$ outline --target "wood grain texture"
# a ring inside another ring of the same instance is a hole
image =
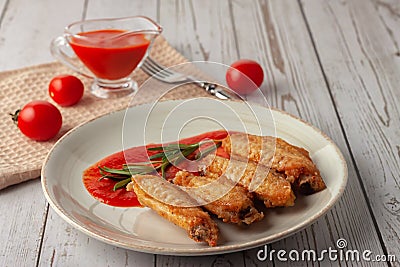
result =
[[[9,1],[5,0],[1,0],[0,3],[0,28],[1,30],[1,26],[5,16],[8,6]],[[5,38],[4,37],[0,37],[0,42],[3,42]]]
[[[399,107],[400,95],[398,88],[400,80],[399,42],[400,36],[398,29],[400,25],[399,15],[400,5],[398,1],[331,1],[323,3],[319,1],[303,1],[304,9],[328,83],[346,134],[355,161],[373,213],[387,250],[391,254],[400,255],[400,207],[399,203],[400,187],[400,157],[399,153],[400,131],[400,111]]]
[[[201,62],[205,61],[217,63],[211,66],[199,63],[195,66],[197,67],[212,77],[218,78],[218,82],[223,85],[227,66],[238,58],[236,46],[235,34],[230,13],[230,1],[226,0],[218,1],[206,0],[208,1],[187,1],[183,0],[175,1],[169,0],[160,2],[160,22],[163,26],[165,30],[163,34],[172,45],[187,58],[193,61]]]
[[[0,247],[0,266],[31,266],[35,264],[37,259],[45,224],[47,209],[47,204],[41,189],[41,185],[39,180],[35,180],[23,184],[12,186],[0,192],[0,240],[2,240]]]
[[[53,61],[49,48],[52,39],[62,34],[65,26],[71,22],[81,18],[81,11],[77,12],[77,8],[81,9],[83,6],[82,2],[78,0],[66,1],[54,1],[48,0],[40,1],[34,4],[30,4],[23,0],[10,0],[6,6],[5,12],[2,19],[0,31],[0,57],[3,61],[0,65],[0,71],[8,69],[11,69]]]
[[[157,0],[137,1],[131,1],[119,0],[115,1],[103,0],[89,0],[87,5],[87,9],[85,13],[85,17],[86,19],[114,17],[120,17],[135,16],[140,15],[147,16],[153,19],[153,20],[157,20]]]
[[[234,36],[234,30],[232,27],[231,18],[229,12],[229,1],[214,1],[210,0],[202,1],[169,0],[160,2],[160,23],[165,27],[164,36],[170,41],[172,45],[186,57],[192,60],[209,61],[213,61],[230,64],[231,60],[237,57]]]
[[[357,180],[357,176],[343,136],[340,129],[340,125],[332,105],[330,96],[316,58],[299,6],[285,1],[261,1],[255,4],[247,13],[241,13],[244,4],[240,2],[233,2],[233,13],[235,17],[241,16],[242,21],[235,20],[238,48],[241,57],[250,57],[262,63],[266,70],[266,82],[262,88],[266,97],[272,106],[280,108],[311,122],[329,135],[338,145],[347,159],[349,170],[349,180],[348,187],[343,197],[333,210],[314,224],[297,234],[271,245],[271,249],[299,250],[312,249],[319,251],[330,247],[335,248],[337,238],[344,238],[348,241],[349,247],[360,249],[370,249],[377,253],[383,253],[379,243],[379,239],[370,216],[363,193]],[[257,250],[246,251],[246,263],[251,266],[261,264],[256,257]],[[274,262],[276,266],[291,265],[294,263]],[[252,96],[248,96],[248,100],[252,100]],[[257,29],[252,32],[248,29]],[[247,40],[253,40],[249,44]],[[324,262],[327,266],[330,262]]]
[[[99,241],[86,235],[74,228],[63,220],[54,210],[50,209],[47,221],[40,259],[39,266],[153,266],[153,255],[128,250],[109,245]]]

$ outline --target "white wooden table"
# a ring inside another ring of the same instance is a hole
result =
[[[0,191],[0,266],[260,266],[311,265],[400,266],[400,82],[400,0],[277,0],[273,1],[229,0],[180,0],[114,0],[58,1],[0,0],[0,71],[53,61],[48,49],[50,40],[61,33],[64,26],[73,21],[87,18],[114,17],[142,14],[154,18],[164,27],[164,35],[171,44],[188,58],[194,60],[208,60],[229,64],[240,58],[249,58],[259,61],[265,68],[266,80],[262,88],[271,105],[307,120],[325,132],[336,142],[346,158],[349,169],[349,182],[344,196],[330,212],[311,226],[292,236],[267,246],[270,250],[313,249],[320,252],[330,247],[335,248],[337,239],[343,238],[348,242],[347,249],[372,250],[372,255],[396,255],[397,262],[338,261],[310,262],[281,262],[275,257],[273,261],[260,262],[257,258],[258,248],[226,255],[199,257],[180,257],[145,254],[114,247],[95,240],[74,229],[60,218],[49,206],[43,195],[39,179],[14,186]]]

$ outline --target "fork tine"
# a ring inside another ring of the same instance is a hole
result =
[[[142,66],[143,70],[149,72],[146,74],[152,75],[150,76],[155,76],[155,77],[160,79],[164,79],[164,80],[168,78],[171,74],[167,72],[164,70],[160,70],[154,66],[145,62],[144,62]]]
[[[153,66],[149,64],[145,61],[141,67],[145,73],[146,71],[146,73],[151,76],[155,76],[163,79],[167,77],[166,73],[161,71],[160,71]]]
[[[145,61],[143,63],[141,67],[143,71],[144,71],[149,75],[154,77],[155,78],[164,82],[171,83],[178,83],[187,81],[191,81],[189,77],[189,76],[186,75],[172,70],[164,69],[165,67],[159,64],[155,61],[153,60],[149,57],[147,57]]]
[[[144,72],[153,77],[157,79],[166,83],[174,84],[181,83],[185,82],[194,83],[202,88],[212,95],[218,98],[226,100],[231,98],[230,94],[225,93],[223,89],[217,89],[217,85],[213,83],[199,81],[195,78],[194,78],[189,75],[179,72],[173,70],[169,70],[155,61],[151,58],[147,57],[143,63],[141,67]]]
[[[145,61],[146,62],[150,65],[156,69],[160,72],[164,72],[170,75],[171,75],[174,73],[171,71],[166,67],[153,60],[151,57],[147,57]]]
[[[158,71],[163,71],[161,70],[165,69],[165,67],[161,65],[160,64],[155,62],[151,57],[147,57],[145,61],[148,65],[153,67]]]

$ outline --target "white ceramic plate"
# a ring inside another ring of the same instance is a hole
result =
[[[127,110],[109,114],[75,128],[58,141],[47,156],[42,171],[42,184],[45,196],[55,211],[70,224],[90,236],[110,244],[138,251],[160,254],[181,255],[204,255],[230,252],[252,248],[284,238],[306,227],[323,215],[331,208],[343,193],[347,180],[347,167],[342,155],[334,143],[318,129],[286,113],[275,110],[270,111],[264,107],[254,106],[250,113],[247,104],[227,101],[222,103],[205,98],[193,102],[173,101],[161,102],[150,116],[147,116],[151,106],[147,105],[133,107]],[[176,140],[176,133],[182,123],[190,121],[183,130],[179,130],[180,137],[190,136],[221,128],[221,124],[231,130],[244,130],[256,134],[274,132],[274,128],[271,119],[275,119],[276,135],[283,138],[289,142],[307,149],[320,170],[328,189],[312,195],[298,197],[294,207],[272,209],[268,210],[264,220],[245,228],[218,222],[221,235],[219,246],[209,248],[206,244],[196,243],[188,238],[185,231],[162,218],[147,208],[121,208],[109,206],[98,202],[86,191],[82,182],[82,172],[88,167],[103,158],[128,146],[142,145],[144,143]],[[163,139],[159,136],[163,126]],[[212,115],[216,118],[202,120]],[[173,116],[167,116],[171,111]]]

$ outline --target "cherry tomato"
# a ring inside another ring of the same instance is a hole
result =
[[[50,97],[58,104],[61,106],[71,106],[77,103],[82,98],[84,91],[84,86],[80,79],[74,76],[70,75],[60,75],[55,77],[51,80],[48,88]]]
[[[15,114],[12,114],[14,122],[16,122],[18,127],[23,134],[31,139],[38,141],[44,141],[48,140],[57,135],[62,125],[62,117],[60,111],[52,104],[46,101],[32,101],[25,105],[22,110],[18,110]]]
[[[229,87],[236,92],[240,94],[248,94],[254,91],[260,87],[263,81],[264,77],[264,73],[262,67],[256,61],[245,59],[235,61],[227,71],[226,76],[226,80]]]

